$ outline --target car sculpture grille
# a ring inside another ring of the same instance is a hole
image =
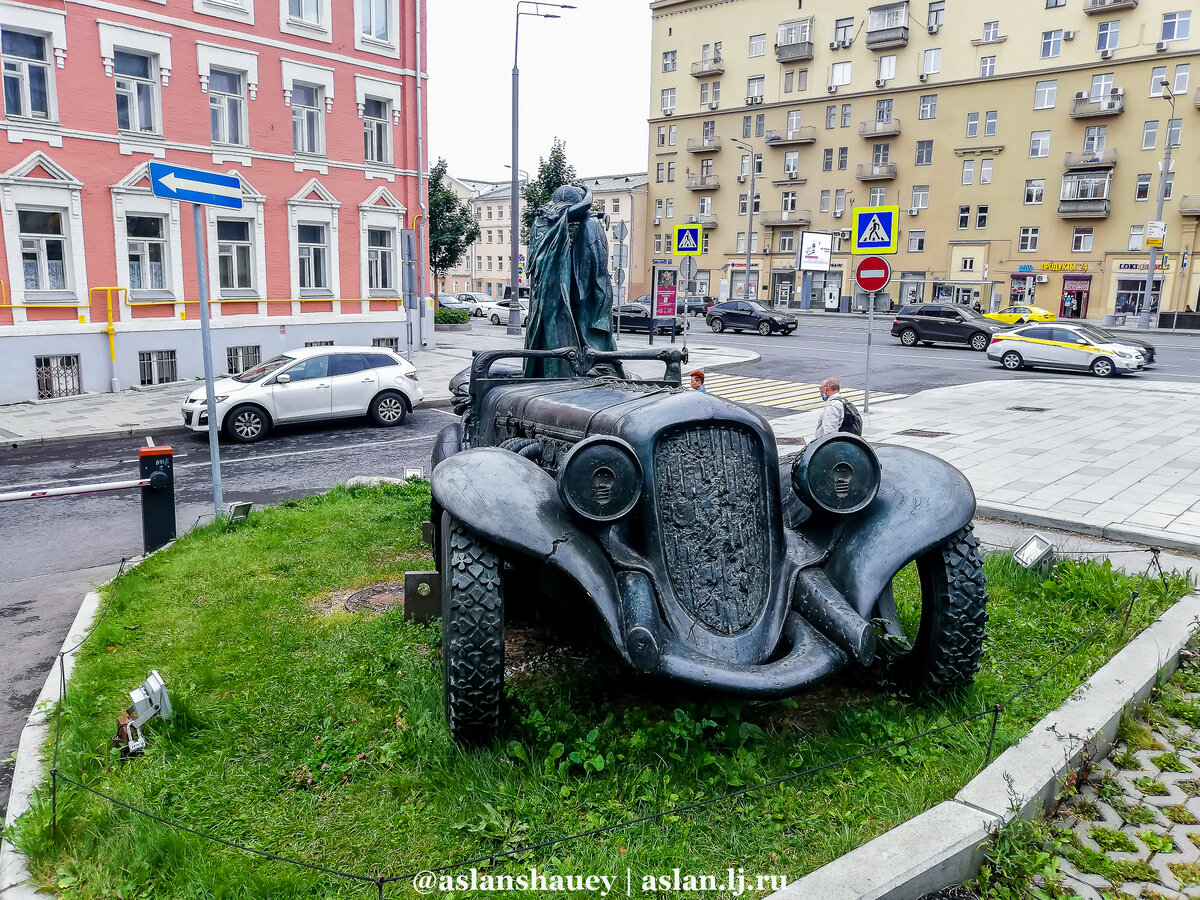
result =
[[[702,426],[672,433],[660,439],[654,455],[654,497],[666,570],[676,599],[692,618],[714,634],[731,635],[745,630],[761,617],[769,596],[769,542],[762,510],[766,507],[761,450],[755,437],[743,430],[725,426]]]

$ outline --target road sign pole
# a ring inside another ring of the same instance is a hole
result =
[[[213,489],[214,520],[220,519],[223,508],[222,484],[219,452],[218,431],[219,424],[216,420],[216,410],[211,343],[208,290],[206,264],[206,245],[203,221],[203,206],[199,203],[192,203],[193,219],[193,233],[197,265],[198,293],[200,309],[202,349],[205,379],[209,442]]]
[[[866,369],[864,383],[864,397],[863,414],[869,413],[870,392],[871,354],[874,311],[877,293],[872,291],[869,295],[868,326],[866,346]]]

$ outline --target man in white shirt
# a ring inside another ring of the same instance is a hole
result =
[[[845,403],[837,396],[840,390],[839,380],[835,378],[826,378],[821,385],[821,395],[826,404],[818,423],[814,439],[818,439],[826,435],[840,431],[845,415]]]

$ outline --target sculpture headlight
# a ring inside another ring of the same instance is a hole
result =
[[[833,433],[809,445],[793,466],[792,473],[793,488],[802,501],[814,509],[836,514],[849,514],[861,511],[873,501],[879,489],[881,474],[880,464],[874,452],[862,438],[848,433]]]
[[[602,523],[616,521],[630,512],[640,497],[642,486],[642,472],[640,464],[629,444],[618,438],[607,436],[595,436],[581,441],[569,450],[559,467],[558,476],[558,490],[561,501],[572,511],[589,520]]]

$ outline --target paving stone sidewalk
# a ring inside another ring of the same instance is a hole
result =
[[[1200,731],[1200,694],[1191,689],[1200,687],[1193,661],[1163,691],[1176,715],[1170,715],[1161,699],[1147,707],[1147,720],[1126,728],[1126,737],[1118,741],[1107,758],[1097,765],[1087,782],[1066,802],[1049,824],[1065,833],[1073,846],[1060,854],[1061,888],[1087,900],[1116,900],[1200,897]]]
[[[901,444],[929,451],[954,464],[968,477],[977,495],[982,515],[1195,551],[1200,538],[1200,385],[1113,379],[1046,379],[1019,377],[925,391],[872,408],[865,418],[865,436],[873,442]],[[781,438],[812,437],[819,412],[807,412],[773,421],[774,430]]]

